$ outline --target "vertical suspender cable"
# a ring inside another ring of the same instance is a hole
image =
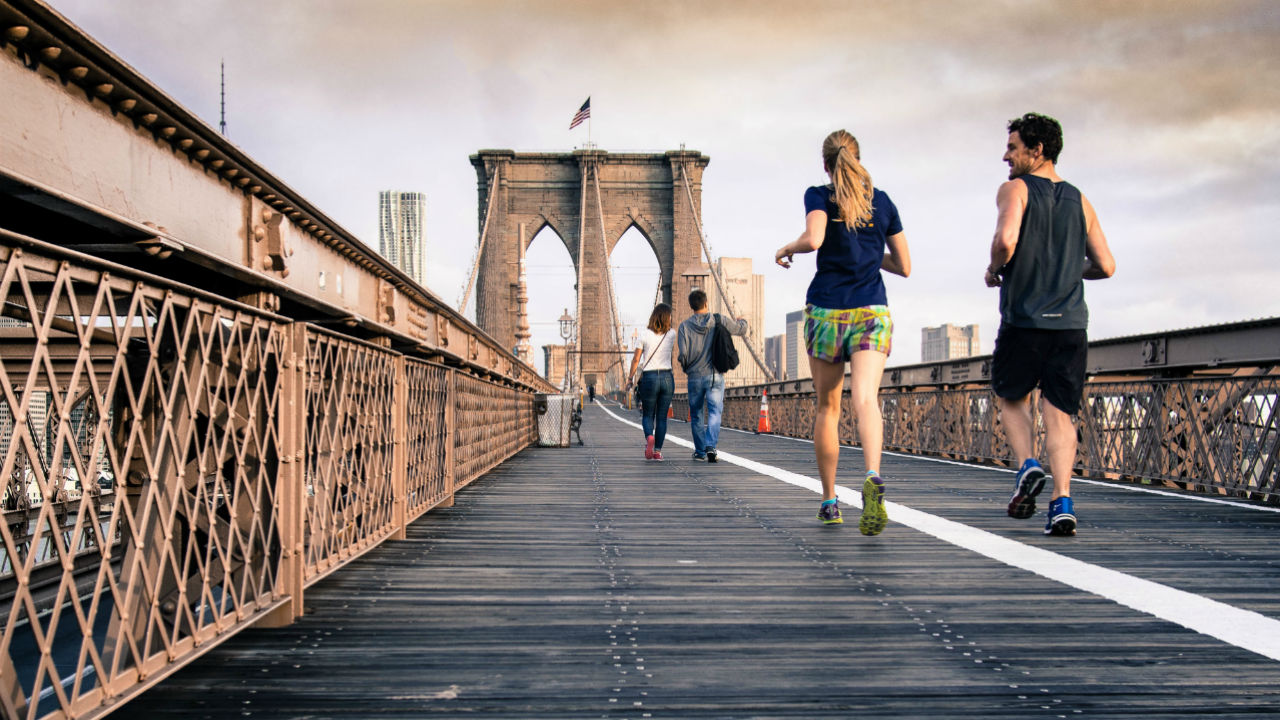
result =
[[[584,240],[585,224],[586,191],[587,183],[586,174],[588,167],[586,155],[581,166],[580,201],[577,263],[576,302],[575,346],[576,366],[575,383],[582,383],[582,302],[583,274],[585,263],[585,244]]]
[[[610,306],[613,329],[613,347],[620,352],[622,351],[622,332],[612,277],[610,262],[610,257],[605,230],[600,187],[598,176],[598,165],[595,165],[595,170],[593,174],[593,179],[597,197],[597,206],[600,225],[601,237],[607,293],[607,299]]]

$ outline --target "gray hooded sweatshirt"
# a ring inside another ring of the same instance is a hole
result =
[[[734,336],[744,336],[749,326],[745,319],[733,320],[717,313],[713,313],[695,313],[680,324],[677,337],[678,349],[678,360],[685,373],[690,376],[711,375],[716,372],[711,363],[711,333],[713,326],[713,321],[723,323],[726,329]]]

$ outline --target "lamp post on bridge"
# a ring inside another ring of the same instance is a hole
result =
[[[562,384],[564,390],[572,390],[573,382],[572,365],[570,361],[570,341],[574,336],[576,328],[576,322],[566,309],[559,319],[559,334],[565,342],[564,349],[564,370]]]

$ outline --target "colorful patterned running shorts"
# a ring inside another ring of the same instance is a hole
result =
[[[805,337],[808,354],[818,359],[835,363],[848,362],[856,351],[872,350],[890,355],[893,325],[888,306],[876,305],[850,309],[831,310],[807,305],[805,311]]]

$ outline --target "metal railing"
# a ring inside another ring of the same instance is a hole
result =
[[[386,539],[403,535],[406,524],[432,507],[450,504],[454,492],[537,439],[533,389],[430,362],[72,252],[0,232],[0,478],[4,478],[4,523],[0,525],[0,615],[5,623],[0,642],[0,700],[6,717],[100,717],[232,634],[255,623],[284,624],[301,614],[305,588]]]
[[[1153,483],[1280,505],[1280,364],[1268,362],[1225,370],[1201,368],[1214,375],[1166,378],[1092,379],[1085,385],[1083,407],[1076,417],[1079,439],[1075,469],[1081,476]],[[998,419],[998,401],[987,384],[901,386],[887,385],[880,390],[885,449],[1009,467],[1016,464]],[[722,426],[751,431],[759,428],[762,391],[767,391],[770,425],[772,433],[811,439],[816,403],[810,380],[728,388]],[[839,433],[842,444],[858,445],[853,410],[847,406],[841,416]],[[687,395],[677,394],[672,408],[676,419],[688,418]],[[1038,431],[1037,452],[1044,456],[1044,431],[1035,412]],[[1234,332],[1235,326],[1223,326],[1221,333]]]
[[[0,541],[0,717],[99,717],[233,634],[255,623],[284,624],[301,614],[306,588],[382,541],[403,536],[407,524],[537,438],[533,393],[553,388],[497,341],[330,219],[317,207],[41,0],[0,0],[0,83],[11,102],[0,102],[0,166],[0,485],[4,515]]]

